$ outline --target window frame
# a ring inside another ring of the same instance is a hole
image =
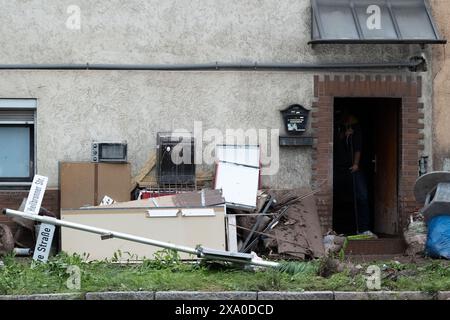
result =
[[[29,128],[29,156],[30,161],[29,162],[29,177],[0,177],[0,182],[3,186],[3,184],[27,182],[31,183],[35,174],[35,124],[1,124],[0,122],[0,127],[23,128]]]
[[[29,177],[0,177],[0,189],[13,189],[30,187],[37,169],[37,118],[38,98],[6,98],[0,98],[0,110],[20,112],[32,112],[32,119],[27,120],[9,121],[8,120],[4,121],[0,118],[0,126],[7,127],[30,127],[29,148],[30,152]]]

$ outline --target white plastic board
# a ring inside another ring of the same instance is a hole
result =
[[[216,157],[218,161],[247,165],[247,166],[260,167],[260,150],[259,146],[255,145],[216,145]]]
[[[222,193],[228,206],[236,208],[252,209],[256,208],[257,194],[259,182],[259,168],[249,167],[247,166],[224,162],[218,162],[216,172],[215,189],[222,189]]]

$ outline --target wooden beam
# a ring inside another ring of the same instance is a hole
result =
[[[147,161],[136,176],[132,178],[131,185],[131,191],[152,171],[156,164],[156,161],[157,157],[156,152],[152,151],[150,153]]]

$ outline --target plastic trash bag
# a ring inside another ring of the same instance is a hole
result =
[[[450,215],[440,215],[432,218],[428,225],[428,236],[426,246],[426,254],[431,257],[436,258],[443,258],[450,259]]]

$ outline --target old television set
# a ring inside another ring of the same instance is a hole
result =
[[[191,185],[195,184],[194,139],[190,134],[184,133],[167,133],[161,132],[157,134],[157,177],[159,185]]]
[[[93,162],[99,162],[120,163],[127,163],[127,145],[126,141],[115,142],[113,141],[96,141],[92,143],[92,154],[91,152]]]

